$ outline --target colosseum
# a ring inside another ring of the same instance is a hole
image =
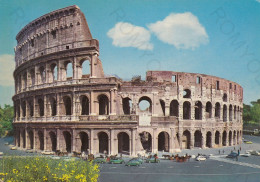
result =
[[[99,55],[99,41],[93,38],[84,15],[78,6],[70,6],[65,8],[59,9],[44,15],[27,24],[16,36],[17,44],[15,48],[15,58],[16,66],[13,74],[15,81],[15,94],[13,98],[15,117],[13,123],[15,134],[15,145],[21,149],[32,149],[36,151],[58,151],[70,153],[85,151],[92,154],[106,153],[112,155],[119,153],[134,156],[144,151],[155,153],[163,151],[172,153],[184,149],[203,148],[216,148],[241,144],[242,138],[243,87],[234,82],[213,76],[196,73],[191,73],[168,71],[147,71],[145,81],[139,76],[133,77],[131,81],[125,81],[115,76],[109,76],[105,75]],[[141,102],[146,102],[146,110],[141,107]]]

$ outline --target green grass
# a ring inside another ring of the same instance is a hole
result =
[[[82,160],[66,161],[63,159],[53,159],[46,157],[32,157],[10,156],[4,156],[0,161],[0,180],[7,182],[29,182],[34,181],[39,182],[46,181],[50,182],[63,181],[72,181],[93,182],[97,182],[99,174],[99,166],[96,164],[92,164],[92,162],[87,162]]]

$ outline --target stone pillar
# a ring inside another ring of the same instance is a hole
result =
[[[44,139],[44,151],[46,151],[47,147],[47,137],[46,128],[44,128],[44,133],[43,131]]]
[[[48,96],[44,95],[44,116],[46,119],[47,113],[47,111],[46,113],[47,109],[47,97]]]
[[[91,154],[95,154],[94,145],[94,132],[92,128],[90,131],[90,152]]]
[[[92,90],[90,93],[90,115],[96,115],[94,106],[94,102],[95,98],[94,100],[94,94]]]
[[[167,103],[167,106],[165,102],[165,116],[169,116],[170,114],[170,107]]]
[[[95,53],[92,55],[91,62],[91,71],[90,76],[91,78],[95,78],[96,77],[95,66],[97,63],[97,59],[98,55],[99,54]]]
[[[74,92],[72,94],[72,116],[76,116],[76,96]]]
[[[28,141],[29,143],[28,134],[28,130],[29,129],[25,128],[25,148],[28,149],[29,148],[29,144]]]
[[[34,127],[33,132],[33,149],[36,150],[36,129]]]
[[[131,154],[129,155],[134,156],[136,155],[136,129],[132,129],[131,132]]]
[[[72,153],[76,151],[76,132],[74,127],[72,130]]]
[[[195,120],[195,106],[193,101],[191,101],[190,104],[190,111],[191,115],[190,119],[193,120]]]
[[[158,151],[158,139],[157,132],[157,128],[153,128],[153,131],[152,142],[153,140],[152,144],[153,142],[152,147],[152,153],[157,153]]]
[[[206,131],[202,131],[202,149],[205,149],[206,147]]]
[[[215,131],[212,131],[212,148],[216,147],[215,146]]]
[[[111,89],[110,92],[110,115],[115,115],[117,114],[113,111],[115,110],[114,106],[115,104],[114,102],[115,98],[114,97],[115,93],[114,95],[115,89]]]
[[[169,148],[170,146],[169,152],[172,153],[174,152],[175,146],[175,141],[174,140],[175,136],[175,132],[174,128],[169,129],[171,130],[170,137],[170,144]]]
[[[110,140],[109,151],[110,155],[115,155],[117,152],[115,146],[115,142],[116,140],[114,136],[114,131],[112,128],[110,131]]]
[[[60,150],[60,129],[57,129],[56,132],[57,145],[56,149],[59,150]]]
[[[76,57],[73,57],[72,65],[73,71],[73,79],[78,79],[78,75],[77,66],[77,61]]]
[[[195,141],[194,132],[192,129],[190,132],[191,136],[190,147],[191,149],[194,148],[194,141],[195,143],[194,139]]]
[[[183,120],[183,102],[180,102],[179,105],[179,112],[178,110],[179,116],[179,120]]]

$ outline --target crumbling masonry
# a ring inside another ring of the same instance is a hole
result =
[[[13,98],[15,114],[14,123],[16,146],[22,148],[49,151],[76,152],[88,151],[93,154],[102,153],[115,154],[120,153],[134,155],[140,152],[149,151],[156,153],[158,151],[166,151],[173,152],[177,149],[191,149],[195,147],[206,148],[236,145],[241,143],[242,135],[242,122],[243,90],[241,86],[234,82],[213,76],[201,74],[166,71],[147,71],[145,82],[137,77],[128,82],[112,76],[105,76],[99,56],[99,40],[93,39],[84,15],[77,6],[70,6],[44,15],[26,25],[17,35],[17,45],[15,49],[15,57],[16,67],[14,72],[15,86],[15,94]],[[146,101],[150,107],[143,110],[138,106],[141,101]],[[70,77],[70,68],[73,73]]]

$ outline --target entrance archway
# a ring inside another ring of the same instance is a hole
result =
[[[38,148],[36,149],[43,150],[44,150],[44,136],[42,132],[43,131],[38,131],[38,143],[39,141]]]
[[[89,148],[89,141],[88,134],[84,132],[80,132],[79,134],[81,143],[81,152],[87,152]]]
[[[57,141],[56,134],[54,132],[50,132],[49,135],[50,135],[51,143],[51,149],[52,151],[56,151],[57,147]],[[67,145],[67,140],[66,142],[66,147]],[[71,139],[66,139],[69,140]],[[66,149],[67,151],[67,146]]]
[[[98,97],[99,107],[99,115],[108,115],[109,113],[109,100],[107,96],[105,95],[101,95]]]
[[[186,149],[190,149],[190,143],[191,135],[189,131],[187,130],[186,129],[183,133],[182,140],[182,148]]]
[[[215,136],[215,144],[218,145],[220,144],[220,132],[218,131],[216,131]]]
[[[128,134],[124,132],[120,132],[117,137],[118,137],[118,153],[125,154],[129,155],[130,153],[130,149],[129,145],[130,147],[129,143],[130,144],[129,140],[129,136]]]
[[[148,132],[143,132],[139,134],[141,142],[143,149],[147,152],[151,152],[152,150],[152,138],[150,133]]]
[[[34,136],[33,131],[29,131],[28,135],[29,139],[30,144],[29,142],[30,145],[29,148],[32,149],[33,149],[34,141]]]
[[[108,136],[105,132],[101,132],[98,134],[99,144],[99,153],[107,153],[108,155]]]
[[[232,138],[232,131],[229,131],[229,146],[231,146]]]
[[[206,147],[211,148],[212,146],[212,136],[211,132],[207,132],[206,137]]]
[[[197,130],[197,132],[196,130],[194,134],[195,140],[194,147],[200,147],[201,149],[202,145],[202,135],[201,131]]]
[[[169,134],[166,132],[160,132],[158,136],[158,151],[162,151],[169,152]]]
[[[71,143],[71,136],[70,132],[66,131],[64,131],[63,134],[65,142],[66,147],[66,151],[69,153],[71,153],[71,146],[72,148]]]
[[[225,131],[223,132],[222,141],[222,145],[225,146],[227,145],[227,132]]]

